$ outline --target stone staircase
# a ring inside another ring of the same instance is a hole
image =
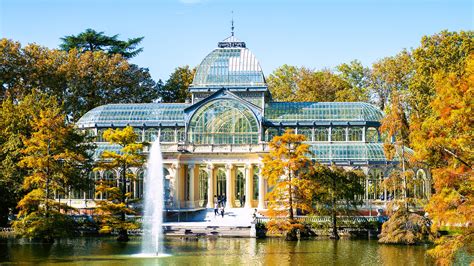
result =
[[[253,209],[237,208],[229,208],[225,210],[224,217],[220,215],[216,216],[213,209],[207,209],[202,211],[202,213],[196,213],[195,215],[187,217],[186,221],[180,222],[167,222],[163,224],[164,232],[166,235],[173,236],[189,236],[193,237],[202,236],[218,236],[241,237],[249,237],[250,233],[252,219]]]

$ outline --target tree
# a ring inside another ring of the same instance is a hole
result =
[[[271,92],[273,100],[278,101],[286,101],[293,102],[297,101],[298,86],[300,69],[294,66],[287,65],[285,64],[275,70],[268,76],[267,81],[269,89]]]
[[[306,140],[304,135],[297,135],[293,133],[293,130],[289,129],[281,136],[276,136],[269,142],[270,152],[263,159],[264,166],[262,170],[262,175],[268,180],[268,184],[273,187],[272,191],[267,196],[270,200],[269,207],[273,212],[282,206],[287,208],[288,214],[290,221],[294,221],[294,210],[299,209],[303,211],[312,212],[312,194],[313,192],[312,185],[309,179],[305,178],[305,170],[309,167],[311,160],[306,156],[310,154],[308,144],[302,143]]]
[[[293,102],[306,101],[324,101],[351,100],[342,92],[351,88],[348,82],[339,76],[328,70],[314,71],[304,67],[297,67],[285,65],[278,68],[269,76],[267,80],[269,88],[272,94],[273,99],[279,101],[289,101]]]
[[[433,220],[433,230],[446,229],[453,232],[440,238],[436,241],[437,246],[430,252],[441,264],[450,264],[454,259],[457,251],[463,249],[472,254],[473,253],[474,229],[472,222],[474,218],[474,187],[474,173],[473,169],[474,153],[472,142],[474,138],[474,120],[472,112],[474,89],[474,53],[470,54],[461,66],[446,65],[447,71],[441,70],[433,76],[434,87],[433,94],[425,110],[425,117],[423,121],[416,120],[417,125],[412,126],[411,136],[417,158],[427,163],[431,168],[435,192],[426,208]],[[457,40],[468,33],[460,33],[458,37],[453,34],[444,33],[431,37],[441,42],[437,45],[452,45],[444,42],[446,38]],[[454,57],[458,58],[459,54],[445,55],[440,58],[432,59],[440,63],[448,61]],[[462,47],[466,44],[456,43],[456,46]],[[435,40],[423,40],[430,43]]]
[[[367,102],[369,101],[369,97],[368,93],[370,84],[370,78],[371,72],[369,68],[363,66],[361,62],[357,60],[354,60],[348,63],[339,64],[336,68],[338,72],[339,77],[346,81],[350,85],[350,89],[338,91],[336,94],[337,98],[336,101],[354,101]]]
[[[100,51],[79,53],[76,49],[72,49],[68,52],[57,50],[52,50],[33,44],[21,48],[20,44],[3,38],[0,42],[0,62],[5,63],[5,69],[0,80],[2,91],[0,98],[5,99],[9,96],[12,101],[19,101],[34,89],[56,97],[70,119],[75,121],[88,111],[100,105],[111,103],[150,102],[158,97],[155,83],[151,78],[147,69],[141,68],[130,64],[118,54],[110,55]]]
[[[164,86],[157,88],[159,89],[158,94],[161,102],[182,103],[191,97],[189,90],[189,86],[192,84],[195,72],[195,69],[190,69],[189,66],[177,67],[166,82]]]
[[[466,61],[469,56],[474,50],[474,31],[465,31],[455,32],[443,31],[431,36],[424,36],[419,47],[413,50],[413,63],[415,71],[409,85],[410,96],[407,100],[409,103],[413,113],[412,120],[417,122],[422,121],[428,116],[431,109],[430,104],[436,93],[434,75],[440,72],[456,74],[458,77],[464,74]]]
[[[62,42],[60,45],[61,50],[69,51],[76,48],[81,53],[88,51],[94,52],[95,51],[103,51],[109,54],[119,54],[128,59],[134,57],[144,50],[137,47],[143,39],[144,37],[131,38],[126,41],[118,40],[118,35],[108,36],[103,33],[105,32],[98,32],[90,28],[76,35],[71,35],[61,38]]]
[[[384,58],[373,64],[373,68],[370,79],[370,90],[377,103],[381,110],[384,110],[389,103],[392,93],[396,91],[399,95],[403,95],[407,93],[411,79],[413,75],[413,58],[410,52],[404,49],[403,51],[394,56]]]
[[[342,168],[333,165],[329,167],[321,164],[316,164],[309,173],[309,176],[314,183],[316,188],[314,199],[317,212],[321,214],[331,214],[332,230],[331,238],[338,240],[340,238],[337,229],[337,216],[342,214],[347,215],[352,214],[357,208],[357,206],[362,204],[362,196],[364,193],[364,188],[361,182],[365,177],[363,173],[359,171],[347,171]]]
[[[56,201],[55,194],[64,194],[68,187],[87,188],[87,178],[83,178],[91,163],[90,150],[91,146],[84,144],[85,137],[77,133],[72,124],[67,124],[65,115],[54,98],[48,97],[43,94],[34,93],[24,99],[28,102],[38,101],[43,108],[37,113],[28,113],[32,116],[28,121],[32,129],[31,137],[23,139],[24,147],[22,151],[24,155],[19,163],[20,167],[27,169],[28,173],[23,182],[23,188],[27,193],[18,203],[19,212],[18,220],[14,222],[14,227],[22,236],[39,238],[50,243],[56,237],[67,235],[71,233],[71,221],[65,214],[69,207]]]
[[[109,129],[104,132],[104,139],[108,141],[112,144],[119,145],[121,148],[120,153],[112,151],[104,151],[101,155],[101,159],[94,171],[107,170],[120,170],[119,186],[115,181],[100,181],[96,187],[96,193],[101,193],[107,197],[107,200],[103,200],[97,201],[97,210],[100,216],[101,222],[100,233],[109,233],[114,229],[118,230],[118,241],[129,241],[127,230],[139,228],[134,221],[126,221],[126,215],[135,214],[135,211],[128,205],[134,201],[131,198],[131,193],[126,191],[126,186],[127,182],[133,182],[137,177],[129,170],[133,167],[142,167],[145,161],[142,151],[143,145],[140,143],[136,143],[137,136],[132,127],[128,126],[122,130],[118,129]]]
[[[405,147],[409,144],[409,126],[407,116],[405,112],[400,94],[397,92],[392,92],[391,97],[391,103],[388,108],[387,106],[386,115],[382,120],[380,129],[386,136],[386,142],[384,145],[384,150],[387,157],[391,159],[395,157],[394,153],[397,153],[399,160],[400,158],[402,169],[400,174],[403,184],[402,189],[403,193],[403,197],[402,201],[405,206],[404,210],[408,211],[408,195],[407,182],[408,174],[406,170],[406,163],[407,159]]]

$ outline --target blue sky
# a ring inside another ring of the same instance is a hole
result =
[[[445,29],[453,31],[474,29],[473,1],[450,0],[398,0],[369,0],[357,1],[339,0],[327,1],[276,0],[272,1],[258,0],[233,1],[227,0],[183,0],[179,1],[119,0],[0,0],[0,36],[19,41],[23,44],[36,43],[52,48],[58,47],[62,36],[76,34],[90,27],[109,35],[118,34],[123,38],[144,36],[144,51],[131,62],[149,68],[153,78],[166,80],[175,67],[186,65],[195,66],[217,46],[217,42],[230,35],[231,10],[234,10],[235,35],[245,42],[258,58],[266,76],[283,63],[316,69],[333,68],[338,64],[358,59],[365,65],[369,66],[378,59],[395,54],[405,48],[417,47],[423,35],[430,35]]]

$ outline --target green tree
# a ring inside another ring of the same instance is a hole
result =
[[[267,83],[272,95],[273,100],[278,101],[286,101],[293,102],[297,101],[298,84],[299,80],[299,75],[300,69],[294,66],[287,65],[285,64],[273,71],[267,78]]]
[[[87,51],[80,53],[75,49],[68,51],[52,50],[33,44],[21,48],[20,44],[3,38],[0,42],[0,62],[6,64],[0,80],[2,88],[1,98],[5,99],[9,96],[12,101],[19,101],[34,89],[44,92],[56,97],[65,110],[69,118],[74,121],[78,119],[86,112],[100,105],[111,103],[150,102],[157,97],[156,84],[151,78],[147,69],[141,68],[130,64],[118,54],[108,55],[101,51]]]
[[[25,148],[22,139],[31,135],[32,129],[28,120],[30,111],[37,113],[42,107],[38,106],[37,102],[31,101],[32,96],[17,104],[10,99],[5,99],[2,103],[0,113],[0,195],[8,195],[8,197],[0,197],[0,226],[7,226],[9,212],[15,210],[18,202],[23,195],[22,186],[24,176],[27,174],[26,169],[21,168],[18,164],[23,156],[21,150]]]
[[[290,128],[281,136],[276,136],[269,142],[270,152],[263,159],[264,166],[262,170],[262,175],[268,180],[268,184],[273,187],[272,191],[266,196],[269,198],[269,208],[274,212],[283,207],[287,210],[290,221],[294,221],[294,210],[298,209],[309,212],[313,210],[311,207],[313,191],[310,180],[306,178],[305,171],[309,166],[312,161],[306,156],[310,154],[308,144],[304,144],[305,136],[294,134]]]
[[[126,221],[126,215],[135,214],[135,211],[128,205],[134,201],[131,198],[131,193],[126,191],[126,183],[136,181],[136,176],[129,169],[135,167],[142,167],[145,161],[142,151],[143,145],[140,143],[136,143],[137,136],[132,127],[128,126],[122,130],[118,129],[109,129],[104,132],[104,139],[108,141],[112,144],[119,145],[121,148],[120,153],[112,151],[104,151],[101,155],[101,159],[94,171],[109,170],[120,170],[119,186],[117,186],[115,181],[100,181],[96,187],[96,193],[101,193],[107,196],[107,200],[103,200],[97,201],[97,212],[99,213],[101,222],[100,233],[109,233],[114,229],[118,230],[118,241],[129,241],[127,230],[139,228],[134,221]]]
[[[269,88],[272,94],[273,99],[277,101],[290,101],[294,102],[305,101],[336,101],[339,94],[339,99],[344,100],[348,100],[342,92],[351,88],[348,82],[344,80],[344,79],[328,70],[314,71],[304,67],[299,68],[292,66],[284,65],[277,69],[269,76],[267,80]]]
[[[85,137],[77,133],[73,125],[66,123],[66,117],[54,98],[48,97],[43,94],[34,93],[24,100],[28,102],[38,101],[43,108],[37,113],[32,114],[28,122],[32,129],[31,137],[23,139],[24,147],[22,151],[24,155],[19,163],[20,167],[27,169],[28,173],[23,181],[23,188],[27,193],[18,203],[19,212],[18,220],[14,222],[14,227],[22,236],[37,238],[50,242],[56,237],[67,235],[71,233],[71,220],[64,214],[68,208],[66,204],[61,204],[55,200],[54,194],[64,194],[69,187],[84,188],[88,185],[85,175],[92,161],[88,152],[92,146],[84,144]]]
[[[411,53],[404,49],[402,52],[394,56],[384,58],[374,63],[370,79],[370,90],[377,104],[383,111],[389,103],[392,93],[396,91],[399,95],[403,95],[407,93],[412,76],[414,71],[413,66],[413,59]]]
[[[189,86],[192,84],[195,72],[195,69],[191,69],[187,66],[176,68],[164,85],[164,86],[159,87],[158,95],[161,102],[182,103],[191,97],[189,90]]]
[[[104,32],[98,32],[90,28],[76,35],[71,35],[61,38],[62,42],[59,47],[63,50],[68,51],[75,49],[82,53],[88,51],[94,52],[95,51],[103,51],[109,54],[119,54],[128,59],[134,57],[144,50],[137,47],[143,39],[144,37],[131,38],[126,41],[118,40],[118,34],[111,36],[104,35]]]
[[[314,200],[316,207],[316,212],[320,214],[328,214],[331,216],[332,226],[332,231],[331,238],[338,240],[340,238],[337,230],[337,215],[350,215],[354,213],[358,206],[362,204],[362,196],[364,193],[364,188],[361,181],[365,179],[365,177],[363,173],[359,171],[347,171],[342,168],[333,165],[329,167],[321,164],[316,164],[309,173],[309,176],[314,183],[316,188],[314,196]]]
[[[433,98],[436,94],[434,74],[441,72],[456,74],[459,78],[464,72],[465,63],[468,57],[474,50],[474,31],[465,31],[455,32],[444,31],[430,36],[424,36],[421,41],[421,45],[413,50],[413,62],[415,71],[409,85],[410,96],[407,100],[409,103],[413,113],[412,120],[422,121],[428,116],[431,110],[430,105]]]
[[[349,89],[339,91],[336,93],[337,101],[352,101],[369,102],[369,94],[370,80],[371,72],[369,68],[363,66],[361,62],[357,60],[354,60],[348,63],[344,63],[337,66],[338,75],[350,85]]]

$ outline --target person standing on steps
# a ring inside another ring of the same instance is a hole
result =
[[[218,203],[216,200],[214,207],[214,210],[215,218],[218,214]]]

